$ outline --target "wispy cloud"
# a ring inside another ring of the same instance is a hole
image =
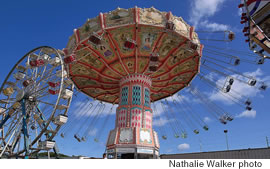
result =
[[[155,119],[153,119],[153,126],[157,126],[158,127],[163,126],[172,121],[175,121],[173,119],[169,120],[162,117],[161,118]]]
[[[255,118],[256,116],[256,110],[253,110],[249,111],[247,110],[243,112],[236,116],[238,118],[244,118],[242,117],[249,118]]]
[[[179,146],[177,147],[179,151],[185,151],[189,149],[190,149],[190,145],[186,143],[182,143],[184,144],[177,145]]]
[[[195,27],[199,27],[206,28],[209,30],[215,31],[220,30],[226,30],[230,27],[227,25],[221,24],[213,22],[208,21],[208,18],[215,15],[221,8],[225,0],[191,0],[191,9],[192,9],[189,15],[189,20]]]
[[[209,117],[204,117],[203,121],[206,123],[208,123],[212,121],[213,120]]]
[[[213,22],[209,22],[208,20],[205,20],[201,22],[200,25],[203,25],[204,28],[207,28],[207,30],[218,31],[222,31],[231,29],[230,28],[230,26],[229,25],[221,24]]]
[[[95,136],[98,130],[96,128],[92,128],[94,129],[89,130],[88,133],[89,136]]]

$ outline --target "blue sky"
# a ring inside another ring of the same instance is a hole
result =
[[[162,11],[171,11],[175,16],[180,16],[191,25],[195,25],[197,30],[213,30],[230,29],[236,33],[236,40],[230,43],[221,43],[206,41],[201,41],[206,45],[212,45],[224,48],[231,48],[243,51],[248,51],[248,47],[242,34],[242,26],[240,23],[239,11],[237,7],[239,2],[234,0],[122,0],[100,0],[96,1],[78,0],[55,1],[51,0],[43,1],[19,1],[10,0],[1,3],[0,10],[0,48],[1,52],[0,73],[0,82],[1,84],[15,63],[25,54],[32,49],[39,46],[46,45],[59,49],[64,48],[73,32],[73,29],[81,26],[88,18],[92,18],[96,16],[101,12],[107,12],[116,9],[117,7],[126,8],[130,8],[135,6],[142,7],[154,7]],[[234,116],[235,120],[225,126],[221,124],[211,116],[211,114],[201,107],[201,104],[185,89],[182,93],[193,108],[196,113],[200,113],[200,116],[207,119],[210,130],[206,132],[201,130],[200,135],[195,135],[189,127],[185,126],[188,133],[188,139],[177,139],[172,137],[172,129],[168,123],[170,120],[164,118],[164,113],[159,106],[158,111],[161,115],[162,126],[161,127],[167,131],[168,139],[163,141],[160,136],[161,153],[172,153],[195,152],[200,151],[200,143],[203,151],[226,150],[225,136],[223,130],[228,128],[229,149],[236,149],[262,147],[266,146],[265,136],[270,137],[270,128],[268,119],[270,118],[269,103],[270,96],[268,90],[264,92],[259,92],[255,88],[246,87],[242,84],[236,82],[234,89],[243,95],[252,99],[254,111],[245,113],[243,108],[231,103],[216,93],[211,88],[207,88],[201,80],[197,78],[191,83],[216,103]],[[72,124],[70,128],[74,128],[64,140],[57,135],[56,140],[61,152],[70,155],[101,156],[105,149],[104,144],[106,141],[108,131],[114,127],[114,114],[109,115],[109,121],[101,135],[101,142],[96,143],[93,136],[85,142],[79,143],[72,137],[82,119],[83,113],[78,110],[78,105],[87,97],[78,94],[78,98],[74,101],[70,110],[69,121]],[[268,61],[263,65],[259,66],[242,62],[237,68],[237,71],[246,72],[255,76],[261,80],[270,81],[269,76],[270,70]],[[95,130],[90,133],[90,135],[100,132],[100,128],[106,116],[102,116],[96,123]],[[199,34],[200,38],[208,38],[217,37],[214,33],[206,36],[205,34]],[[225,80],[215,74],[212,74],[221,81]],[[155,124],[154,128],[160,133],[160,129]],[[185,123],[185,121],[179,117],[179,121]],[[173,111],[176,111],[176,107],[172,107]],[[157,116],[153,120],[160,120]],[[106,110],[110,110],[108,105]]]

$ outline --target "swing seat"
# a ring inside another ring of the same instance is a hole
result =
[[[209,128],[206,124],[204,127],[203,125],[203,129],[207,131],[209,130]]]
[[[248,106],[247,105],[246,110],[251,111],[252,109],[252,107]]]
[[[102,39],[98,34],[94,33],[89,37],[88,41],[94,44],[95,45],[100,45],[101,43],[101,39]]]
[[[196,134],[199,134],[199,130],[195,129],[193,132]]]
[[[223,116],[221,116],[220,119],[219,119],[222,124],[227,124],[226,118]]]
[[[175,24],[171,21],[168,21],[165,26],[167,30],[172,30],[172,32],[175,28]]]
[[[79,142],[81,142],[81,140],[75,133],[74,138]]]
[[[248,98],[245,103],[248,107],[249,106],[251,105],[251,102]]]
[[[257,82],[255,79],[250,79],[248,83],[250,86],[255,86]]]
[[[240,59],[238,57],[236,60],[235,58],[234,65],[236,66],[240,64]]]
[[[266,90],[268,86],[264,84],[262,84],[259,89],[262,90]]]
[[[230,78],[228,82],[229,82],[229,85],[232,85],[234,83],[234,79],[232,78]]]
[[[87,138],[83,137],[80,139],[85,142],[87,140],[85,139]]]
[[[181,133],[181,137],[183,138],[187,138],[187,134],[185,133]]]
[[[135,41],[133,40],[126,40],[124,44],[124,48],[127,49],[134,49],[136,45]]]

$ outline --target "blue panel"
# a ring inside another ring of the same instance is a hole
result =
[[[148,107],[150,106],[150,96],[149,95],[150,93],[148,88],[145,88],[144,97],[144,101],[145,99],[144,105]]]
[[[141,105],[141,87],[139,86],[133,86],[132,93],[132,104],[135,105]]]
[[[128,103],[128,87],[123,87],[122,90],[121,101],[121,105],[127,105]]]

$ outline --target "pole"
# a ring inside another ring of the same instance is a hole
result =
[[[225,135],[226,139],[227,150],[229,150],[229,147],[227,134],[228,130],[224,130]]]
[[[199,140],[200,144],[200,152],[202,152],[202,144],[201,140]]]
[[[26,122],[27,118],[25,106],[25,99],[22,99],[21,103],[22,105],[23,123],[23,126],[22,126],[24,137],[24,141],[25,155],[25,159],[28,159],[29,157],[29,137],[27,129],[27,124]]]
[[[269,148],[269,141],[267,136],[266,135],[266,140],[267,148]]]

